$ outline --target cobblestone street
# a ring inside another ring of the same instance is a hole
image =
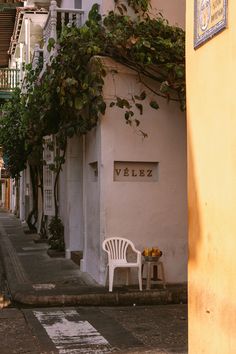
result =
[[[10,305],[11,301],[10,300],[10,295],[4,271],[3,266],[1,260],[1,256],[0,259],[0,309],[1,309]]]
[[[112,311],[104,307],[102,311],[110,316],[120,323],[126,330],[130,332],[148,348],[156,348],[155,351],[159,348],[171,353],[175,351],[182,354],[183,349],[187,347],[187,305],[159,305],[161,306],[156,306],[134,307],[129,309],[125,308],[112,308]],[[187,353],[187,350],[183,352]]]
[[[100,308],[86,307],[81,308],[31,309],[3,308],[0,312],[0,332],[1,354],[21,354],[28,353],[32,354],[67,353],[76,353],[99,354],[108,353],[137,354],[141,353],[154,354],[187,354],[187,305],[159,305],[147,307],[104,307]],[[92,329],[87,330],[90,326]]]
[[[20,310],[13,308],[4,309],[0,310],[0,332],[1,354],[38,354],[42,354],[37,338],[33,335],[27,323],[23,314]]]

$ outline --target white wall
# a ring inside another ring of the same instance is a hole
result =
[[[75,247],[84,247],[83,270],[89,272],[98,282],[103,283],[105,265],[104,261],[105,255],[101,249],[101,245],[104,238],[116,235],[126,237],[132,240],[141,251],[146,247],[159,246],[163,252],[163,260],[165,267],[167,281],[172,283],[183,282],[187,280],[187,209],[186,180],[186,124],[184,115],[175,104],[168,103],[164,100],[159,100],[160,110],[155,111],[146,103],[143,117],[136,113],[141,122],[140,128],[149,135],[144,140],[138,131],[125,124],[123,110],[108,107],[116,95],[130,99],[132,94],[140,94],[142,88],[136,75],[125,68],[107,59],[103,63],[109,70],[115,68],[120,74],[115,76],[110,71],[105,80],[104,95],[107,102],[107,110],[97,127],[84,137],[83,156],[81,160],[81,140],[74,141],[71,147],[72,151],[67,153],[67,162],[61,178],[61,203],[60,211],[65,225],[66,235],[66,247],[71,250]],[[113,180],[114,166],[114,161],[153,162],[159,162],[159,180],[151,182],[119,182]],[[160,10],[172,23],[184,26],[184,0],[167,2],[163,1],[153,1],[153,9]],[[114,7],[113,1],[102,1],[102,13]],[[83,9],[88,11],[95,1],[83,1]],[[98,162],[98,177],[94,178],[93,166]],[[63,7],[73,7],[66,0],[61,2]],[[83,178],[81,178],[80,169],[83,169]],[[77,155],[73,155],[73,148]],[[83,186],[83,196],[81,191]]]
[[[185,0],[152,0],[151,3],[152,5],[150,9],[150,14],[156,15],[160,11],[166,19],[167,18],[170,24],[180,26],[184,28],[185,24]],[[89,11],[94,3],[100,4],[101,8],[101,13],[104,14],[109,11],[114,10],[114,0],[82,0],[82,8],[85,12],[85,19],[86,19]],[[74,0],[61,0],[61,7],[68,8],[74,8]]]
[[[26,171],[24,170],[23,170],[20,175],[20,191],[19,204],[20,220],[23,221],[24,221],[26,216],[25,213],[25,175]]]
[[[185,1],[187,0],[151,0],[151,3],[150,14],[156,16],[157,13],[160,12],[163,14],[164,18],[167,18],[170,24],[180,26],[184,28],[185,24]],[[101,3],[101,13],[105,13],[109,11],[114,10],[114,0],[102,0]]]
[[[102,264],[100,263],[101,247],[101,223],[100,182],[101,155],[100,146],[100,125],[89,132],[84,139],[84,163],[83,167],[84,173],[84,210],[85,232],[85,240],[84,263],[84,270],[91,274],[96,280],[100,281],[102,271],[103,274],[104,269],[101,270]],[[96,162],[98,163],[98,177],[95,176],[93,167]]]
[[[87,10],[91,9],[91,8],[94,3],[101,4],[99,3],[104,2],[104,0],[81,0],[82,4],[82,9]],[[74,8],[74,0],[62,0],[61,3],[61,8]]]
[[[139,85],[137,76],[125,68],[105,58],[104,64],[110,66],[107,71],[116,69],[120,74],[115,76],[115,81],[111,71],[105,78],[104,96],[107,102],[106,115],[101,118],[101,125],[94,132],[89,134],[86,145],[88,162],[97,160],[99,164],[99,180],[95,183],[88,182],[87,190],[88,200],[87,212],[89,216],[87,222],[87,235],[88,251],[87,266],[90,274],[98,281],[102,282],[103,260],[103,252],[99,254],[103,238],[114,236],[126,237],[132,240],[140,251],[145,247],[159,246],[164,253],[162,258],[165,266],[167,281],[172,283],[183,282],[187,280],[187,206],[186,183],[186,130],[185,117],[176,104],[168,103],[164,100],[159,100],[160,110],[152,110],[146,102],[143,117],[136,113],[141,122],[140,128],[149,135],[144,140],[137,130],[125,124],[124,113],[121,109],[110,108],[109,104],[116,94],[130,99],[132,94],[140,94],[142,89]],[[159,180],[151,182],[119,182],[113,180],[114,166],[114,161],[159,162]]]
[[[160,12],[163,14],[164,18],[167,18],[169,23],[172,25],[176,25],[185,28],[185,6],[186,0],[153,0],[151,1],[152,7],[151,13],[156,13]]]
[[[14,178],[9,180],[10,184],[10,211],[13,212],[15,211],[16,205],[16,187]]]
[[[66,254],[69,259],[71,251],[83,250],[84,235],[83,228],[83,193],[82,195],[83,178],[82,161],[83,163],[82,146],[82,140],[77,137],[68,140],[68,145],[66,155],[66,162],[63,166],[63,170],[60,179],[60,214],[64,223],[65,231]]]
[[[61,2],[61,6],[59,7],[64,8],[74,8],[74,0],[62,0]]]
[[[6,183],[1,183],[1,206],[4,207],[6,197],[5,196],[6,191],[5,184]]]

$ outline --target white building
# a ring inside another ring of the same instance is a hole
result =
[[[65,163],[59,181],[59,212],[65,228],[66,257],[70,258],[72,253],[79,250],[82,255],[81,269],[87,272],[99,283],[104,283],[105,256],[100,246],[104,238],[115,236],[125,237],[133,241],[137,248],[142,251],[145,247],[157,246],[164,252],[162,257],[168,283],[182,283],[187,281],[187,201],[186,178],[186,128],[185,115],[180,112],[178,105],[159,100],[160,110],[154,111],[146,103],[143,116],[139,117],[142,128],[149,136],[145,139],[134,129],[125,124],[122,111],[108,106],[117,94],[130,100],[132,95],[141,93],[142,89],[136,74],[125,67],[107,58],[102,58],[103,64],[107,72],[104,88],[104,96],[108,109],[96,127],[84,137],[75,137],[69,140]],[[12,64],[35,61],[35,46],[43,36],[45,44],[48,38],[47,29],[50,19],[49,1],[26,1],[24,8],[19,10],[18,17],[14,34],[15,42],[11,44]],[[185,2],[177,0],[161,1],[152,1],[153,12],[161,10],[171,23],[184,27]],[[26,217],[26,210],[31,202],[31,191],[29,174],[27,170],[22,173],[20,199],[20,216],[23,221]],[[94,0],[62,0],[58,6],[62,9],[82,9],[83,22]],[[101,12],[105,13],[115,6],[112,0],[99,0]],[[43,51],[43,47],[37,47],[37,55]],[[44,213],[52,214],[46,210],[44,204]],[[50,186],[45,186],[46,193]],[[57,5],[52,0],[51,5]]]

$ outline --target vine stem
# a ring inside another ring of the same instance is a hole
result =
[[[151,87],[145,82],[142,80],[140,72],[139,74],[138,72],[139,76],[140,82],[153,93],[158,96],[163,98],[167,99],[167,97],[170,101],[181,102],[181,99],[179,98],[174,98],[170,97],[168,98],[168,97],[164,95],[159,93]]]
[[[137,64],[132,62],[127,59],[123,61],[118,58],[116,58],[116,61],[123,65],[124,65],[130,69],[135,71],[138,75],[141,83],[153,93],[158,96],[162,98],[167,99],[167,96],[162,94],[159,92],[150,87],[141,77],[141,74],[146,77],[158,82],[161,83],[164,81],[153,75],[146,70],[139,66],[139,68],[135,67],[138,66]],[[170,97],[168,99],[171,101],[177,102],[181,102],[182,101],[180,98],[176,98]],[[109,57],[114,60],[113,56],[105,54],[104,55]]]

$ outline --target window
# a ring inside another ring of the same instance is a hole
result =
[[[54,215],[55,211],[54,204],[54,173],[48,166],[54,162],[54,152],[51,147],[49,146],[53,144],[53,136],[51,135],[49,136],[44,137],[44,142],[45,140],[44,147],[43,156],[45,165],[43,167],[43,178],[44,200],[44,214],[47,215]]]
[[[55,212],[54,203],[54,173],[49,168],[47,165],[43,167],[43,178],[44,184],[43,182],[44,194],[44,214],[53,216]]]

